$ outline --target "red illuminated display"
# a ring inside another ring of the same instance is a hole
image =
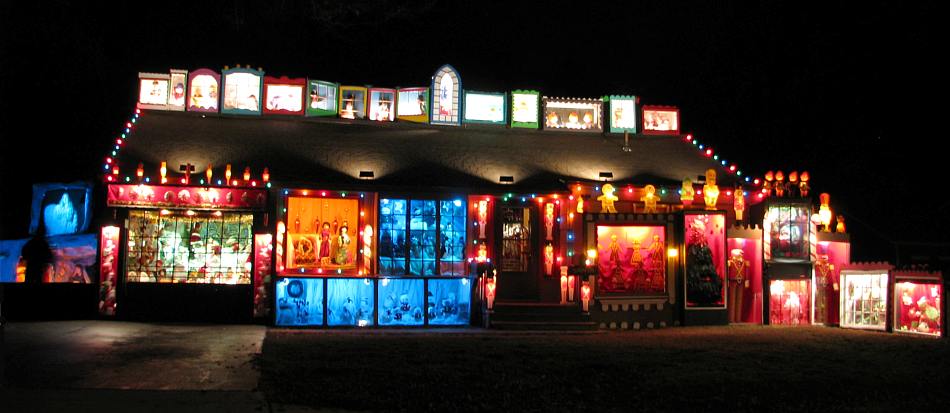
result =
[[[123,185],[116,184],[108,186],[107,206],[115,206],[192,208],[252,209],[259,209],[266,206],[266,190],[241,188],[221,187],[189,187],[127,184]]]
[[[770,315],[769,319],[771,325],[806,325],[810,323],[810,282],[806,280],[772,280],[770,283]]]
[[[943,330],[942,297],[942,285],[934,282],[920,283],[922,282],[896,282],[894,298],[895,320],[894,331],[901,332],[940,336]]]

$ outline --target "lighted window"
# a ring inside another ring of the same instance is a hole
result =
[[[603,293],[621,293],[638,294],[661,293],[666,292],[666,274],[667,252],[665,246],[665,229],[661,226],[602,226],[597,226],[597,243],[598,285]]]
[[[379,257],[380,273],[386,275],[464,275],[465,228],[466,216],[465,204],[460,200],[439,200],[387,199],[380,199]]]
[[[357,228],[359,207],[357,198],[329,198],[287,197],[288,245],[286,259],[286,270],[316,274],[342,271],[353,272],[357,270],[359,237]]]
[[[771,259],[786,259],[805,260],[809,259],[810,207],[804,204],[783,204],[769,206],[765,221],[764,229],[768,232],[767,236],[769,240],[769,250],[771,254]]]
[[[126,268],[128,282],[212,283],[233,284],[251,284],[251,265],[253,216],[249,214],[178,211],[164,213],[150,210],[146,211],[131,211],[129,218]]]
[[[841,300],[842,316],[841,323],[842,327],[869,328],[884,330],[886,323],[886,309],[887,273],[869,273],[841,272],[841,285],[843,289]]]
[[[922,334],[940,337],[943,326],[941,301],[942,297],[942,284],[933,281],[927,282],[897,281],[895,285],[894,298],[894,329],[899,332]]]

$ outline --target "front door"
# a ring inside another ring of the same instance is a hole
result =
[[[533,206],[517,207],[501,206],[499,212],[500,222],[496,235],[500,243],[497,247],[500,252],[497,264],[498,272],[498,300],[536,300],[538,296],[538,281],[535,256],[537,241],[536,221],[538,217]]]

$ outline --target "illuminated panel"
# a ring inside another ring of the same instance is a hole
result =
[[[725,280],[725,216],[721,214],[684,214],[685,224],[686,254],[686,278],[685,299],[687,308],[718,308],[725,307],[725,293],[726,289]]]
[[[223,84],[224,92],[222,102],[221,112],[231,114],[240,114],[257,115],[261,113],[262,103],[261,105],[263,80],[263,71],[248,69],[235,68],[222,70]]]
[[[264,78],[264,113],[273,114],[304,115],[304,101],[307,84],[306,79],[303,78],[291,79],[284,77],[277,78],[266,76]]]
[[[161,207],[167,208],[224,209],[262,209],[266,204],[267,190],[257,189],[222,187],[193,187],[150,185],[113,184],[108,187],[107,206]]]
[[[471,282],[466,278],[451,279],[428,279],[426,311],[430,325],[467,325],[470,319],[471,297]]]
[[[603,132],[602,119],[603,102],[599,99],[564,99],[544,97],[544,129],[549,130],[572,131]]]
[[[366,115],[366,110],[367,88],[355,86],[340,86],[340,94],[339,117],[347,119],[365,119]]]
[[[360,241],[357,228],[359,207],[357,198],[328,198],[288,197],[287,202],[288,241],[286,252],[285,273],[293,272],[315,274],[357,273],[357,250]]]
[[[374,285],[375,280],[367,278],[350,278],[346,279],[330,278],[327,282],[327,325],[332,326],[354,326],[361,327],[374,325],[375,298]]]
[[[753,323],[762,324],[763,300],[762,263],[761,257],[762,251],[762,238],[728,238],[727,243],[730,253],[730,258],[727,262],[727,272],[729,284],[728,305],[730,316],[730,322]],[[740,265],[739,260],[736,256],[741,257],[742,262]]]
[[[42,224],[46,236],[68,235],[84,232],[88,227],[91,219],[92,185],[87,183],[79,183],[65,184],[49,183],[47,184],[34,184],[31,212],[30,233],[35,235]]]
[[[810,281],[802,279],[800,280],[772,280],[769,285],[770,295],[769,307],[770,324],[775,325],[806,325],[810,324]]]
[[[766,260],[785,260],[806,261],[810,260],[810,206],[806,204],[772,204],[768,206],[763,227],[766,239]]]
[[[191,72],[188,76],[188,95],[187,110],[195,112],[219,112],[220,75],[216,72],[210,69],[203,68]]]
[[[416,87],[414,88],[399,88],[397,94],[397,113],[396,117],[401,120],[419,123],[427,123],[429,119],[429,89],[425,87]]]
[[[424,293],[425,295],[424,279],[380,278],[378,284],[378,300],[379,304],[378,317],[380,326],[416,326],[423,325],[425,321]]]
[[[465,91],[464,94],[465,101],[464,105],[464,122],[469,123],[506,124],[506,95],[503,93],[492,93]]]
[[[276,313],[275,324],[279,326],[320,326],[324,324],[324,278],[280,278],[276,284]]]
[[[894,300],[894,331],[901,333],[912,333],[939,337],[944,329],[942,287],[940,281],[899,281],[895,283]]]
[[[100,283],[98,309],[101,315],[112,316],[115,314],[116,301],[116,291],[117,275],[119,270],[118,265],[119,256],[120,230],[119,226],[103,226],[101,232],[99,253],[99,265]]]
[[[679,118],[679,109],[674,107],[662,106],[643,106],[643,133],[650,134],[676,135],[680,133]]]
[[[615,226],[597,225],[597,233],[598,293],[637,294],[663,294],[666,290],[667,252],[665,246],[665,228],[661,226]]]
[[[635,133],[637,130],[637,117],[636,104],[637,98],[634,96],[608,96],[609,108],[607,115],[609,120],[609,131],[613,133],[621,133],[626,132]]]
[[[52,254],[52,261],[43,278],[43,282],[50,283],[70,283],[89,284],[95,281],[98,268],[96,261],[98,257],[97,251],[99,242],[97,234],[82,234],[80,235],[67,235],[47,238]]]
[[[144,73],[139,73],[139,93],[138,97],[137,108],[146,109],[158,109],[162,110],[166,109],[169,100],[170,74]]]
[[[306,111],[306,116],[336,116],[338,108],[337,102],[338,100],[339,84],[317,80],[308,80],[308,95]]]
[[[436,71],[433,77],[432,89],[433,93],[432,98],[432,106],[430,119],[430,123],[440,125],[449,125],[456,126],[461,123],[461,108],[462,86],[461,79],[457,71],[451,65],[444,65]]]
[[[840,323],[842,327],[882,330],[886,329],[888,274],[886,270],[873,272],[844,270],[840,273],[842,290],[840,304],[841,316]]]
[[[368,88],[369,98],[368,110],[370,120],[379,121],[385,121],[390,122],[395,120],[396,106],[396,89]]]
[[[254,239],[254,277],[253,281],[254,285],[254,317],[266,317],[269,313],[269,308],[270,304],[268,292],[268,288],[271,278],[271,262],[273,250],[273,236],[270,234],[255,234]]]
[[[186,101],[188,72],[184,70],[171,69],[170,74],[170,87],[167,105],[167,110],[178,111],[185,111]]]
[[[526,128],[537,129],[539,126],[539,117],[540,95],[538,91],[528,90],[516,90],[511,93],[511,127],[516,128]]]

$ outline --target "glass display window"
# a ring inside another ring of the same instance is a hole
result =
[[[338,104],[337,106],[339,85],[335,83],[316,80],[308,80],[308,95],[306,109],[306,116],[335,116],[338,112]]]
[[[504,93],[497,93],[466,91],[463,93],[464,101],[463,121],[467,123],[504,124],[507,122],[507,95]]]
[[[463,200],[407,199],[382,198],[379,204],[379,263],[380,273],[386,275],[464,275],[465,269],[466,208]]]
[[[612,95],[606,99],[609,104],[608,115],[610,133],[621,133],[625,132],[636,133],[637,129],[637,113],[636,108],[637,98],[634,96]]]
[[[129,212],[126,272],[128,282],[194,283],[251,284],[251,258],[253,246],[253,214],[181,211],[133,210]]]
[[[840,297],[841,315],[840,323],[842,327],[885,330],[887,320],[887,295],[888,275],[887,271],[873,272],[843,270],[840,275],[842,290]]]
[[[597,283],[597,291],[608,293],[635,294],[661,294],[666,292],[666,280],[667,260],[665,243],[666,239],[665,228],[661,226],[622,225],[597,225],[596,232],[598,274]]]
[[[765,239],[767,243],[765,250],[767,260],[797,260],[806,261],[810,259],[810,246],[809,241],[811,226],[810,220],[811,212],[810,206],[806,204],[772,204],[768,206],[763,228],[767,232]]]
[[[418,123],[424,123],[428,122],[429,114],[428,108],[429,104],[429,88],[425,87],[416,87],[414,88],[402,88],[398,89],[396,110],[398,119]]]
[[[426,295],[426,304],[428,323],[432,325],[465,325],[469,323],[471,303],[471,282],[466,278],[458,279],[429,279]]]
[[[332,278],[327,280],[327,325],[332,326],[355,326],[360,327],[375,325],[375,291],[374,280],[367,278],[356,278],[342,279]]]
[[[762,250],[761,231],[756,231],[743,238],[727,238],[727,245],[730,251],[727,263],[728,289],[728,305],[731,323],[762,323],[763,300],[762,266],[761,262]],[[758,235],[752,238],[751,235]]]
[[[137,108],[146,109],[166,109],[169,99],[169,90],[170,74],[144,73],[139,73],[139,95],[137,104]]]
[[[769,312],[769,322],[773,325],[808,325],[810,321],[810,306],[811,294],[810,281],[803,279],[797,280],[771,280],[769,286],[770,293]]]
[[[679,116],[679,108],[668,106],[651,106],[647,105],[642,107],[642,129],[643,133],[649,134],[677,135],[680,133]]]
[[[366,119],[367,88],[355,86],[340,86],[339,111],[339,117],[346,119]]]
[[[370,120],[379,121],[386,121],[390,122],[395,120],[396,108],[396,90],[392,89],[368,88],[369,98],[368,112]]]
[[[909,333],[940,337],[944,331],[943,308],[943,285],[941,280],[896,280],[894,287],[894,332]]]
[[[248,69],[235,68],[222,70],[223,86],[223,96],[221,110],[222,113],[236,114],[260,114],[262,109],[263,93],[263,71]]]
[[[333,273],[356,273],[360,238],[357,234],[357,225],[359,221],[359,202],[357,198],[304,197],[288,196],[287,201],[287,241],[285,271],[314,274]]]
[[[424,298],[425,290],[423,279],[381,278],[378,284],[378,300],[380,304],[378,317],[380,326],[417,326],[425,324]]]
[[[726,285],[725,216],[721,214],[691,214],[684,214],[686,248],[685,285],[685,299],[687,308],[721,308],[726,306]]]
[[[319,326],[324,324],[324,285],[325,279],[319,278],[280,278],[276,284],[276,312],[275,325],[280,326]]]

